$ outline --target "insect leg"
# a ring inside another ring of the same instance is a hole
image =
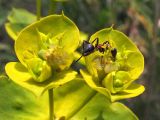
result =
[[[107,41],[103,42],[103,45],[107,44],[108,45],[110,44],[108,43],[110,42]]]
[[[109,42],[107,41],[106,41],[102,43],[104,44],[102,45],[106,45],[106,49],[107,51],[110,47],[111,49],[111,46]]]
[[[97,47],[99,43],[99,39],[98,37],[95,45],[95,47]]]
[[[75,62],[78,62],[83,56],[82,54],[81,57],[76,60]]]
[[[96,40],[96,45],[95,45],[96,47],[99,43],[99,38],[95,38],[92,42],[92,45]]]

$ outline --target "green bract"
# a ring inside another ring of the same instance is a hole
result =
[[[99,42],[100,44],[106,41],[110,42],[109,43],[109,47],[108,50],[106,50],[104,54],[100,53],[99,51],[95,51],[95,52],[85,57],[86,65],[87,68],[89,73],[88,73],[81,69],[81,73],[83,77],[89,86],[96,90],[105,95],[112,101],[123,99],[127,98],[134,97],[140,94],[144,91],[144,87],[141,85],[134,83],[133,83],[140,75],[143,71],[144,67],[144,59],[142,54],[141,53],[131,40],[130,40],[122,33],[118,31],[111,28],[107,28],[99,31],[93,35],[91,37],[90,41],[92,41],[96,38],[99,38]],[[116,48],[117,50],[117,54],[115,59],[113,55],[112,56],[111,50],[113,49]]]
[[[7,21],[9,22],[5,23],[5,28],[10,37],[14,40],[16,40],[19,33],[23,28],[36,21],[36,15],[35,15],[28,11],[24,9],[21,9],[13,8],[9,15],[7,19],[9,20]]]
[[[73,55],[74,52],[78,46],[79,42],[79,31],[74,23],[68,18],[62,14],[63,15],[54,15],[48,16],[30,25],[21,31],[16,41],[15,42],[15,48],[16,54],[20,62],[11,62],[6,65],[6,71],[9,77],[15,82],[39,95],[45,90],[50,88],[57,87],[75,78],[75,77],[77,73],[73,71],[68,69],[72,62],[74,58]]]

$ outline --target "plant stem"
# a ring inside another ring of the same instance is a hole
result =
[[[53,92],[53,88],[48,90],[49,100],[49,120],[54,120],[54,99]]]
[[[52,0],[50,0],[49,3],[49,7],[48,14],[50,15],[55,13],[56,7],[56,1]]]
[[[36,8],[37,20],[40,20],[41,14],[41,0],[36,0]]]

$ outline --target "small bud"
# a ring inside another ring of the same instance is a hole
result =
[[[34,80],[38,82],[42,82],[46,80],[50,77],[52,72],[51,67],[45,62],[47,61],[44,61],[39,58],[33,58],[31,59],[30,59],[26,61],[28,69]]]
[[[43,50],[43,49],[39,51],[38,54],[38,55],[41,59],[46,60],[46,54],[47,50]]]
[[[119,88],[119,87],[123,87],[124,83],[119,79],[115,79],[117,80],[114,80],[114,87]]]

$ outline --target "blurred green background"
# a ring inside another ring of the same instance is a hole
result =
[[[160,73],[160,49],[159,45],[160,29],[160,0],[66,0],[62,2],[57,2],[53,0],[42,0],[42,16],[46,16],[50,13],[56,13],[60,14],[63,10],[66,15],[76,23],[80,30],[89,35],[89,36],[102,28],[109,27],[114,23],[114,28],[124,32],[128,36],[132,39],[144,55],[145,59],[145,69],[142,76],[138,81],[146,87],[146,91],[141,96],[123,101],[127,106],[131,108],[140,119],[141,120],[160,120]],[[12,8],[22,8],[36,14],[36,0],[0,0],[0,74],[5,74],[4,69],[5,64],[10,61],[17,61],[17,59],[14,50],[14,41],[10,38],[6,32],[4,25],[7,20],[7,15],[11,12]]]

